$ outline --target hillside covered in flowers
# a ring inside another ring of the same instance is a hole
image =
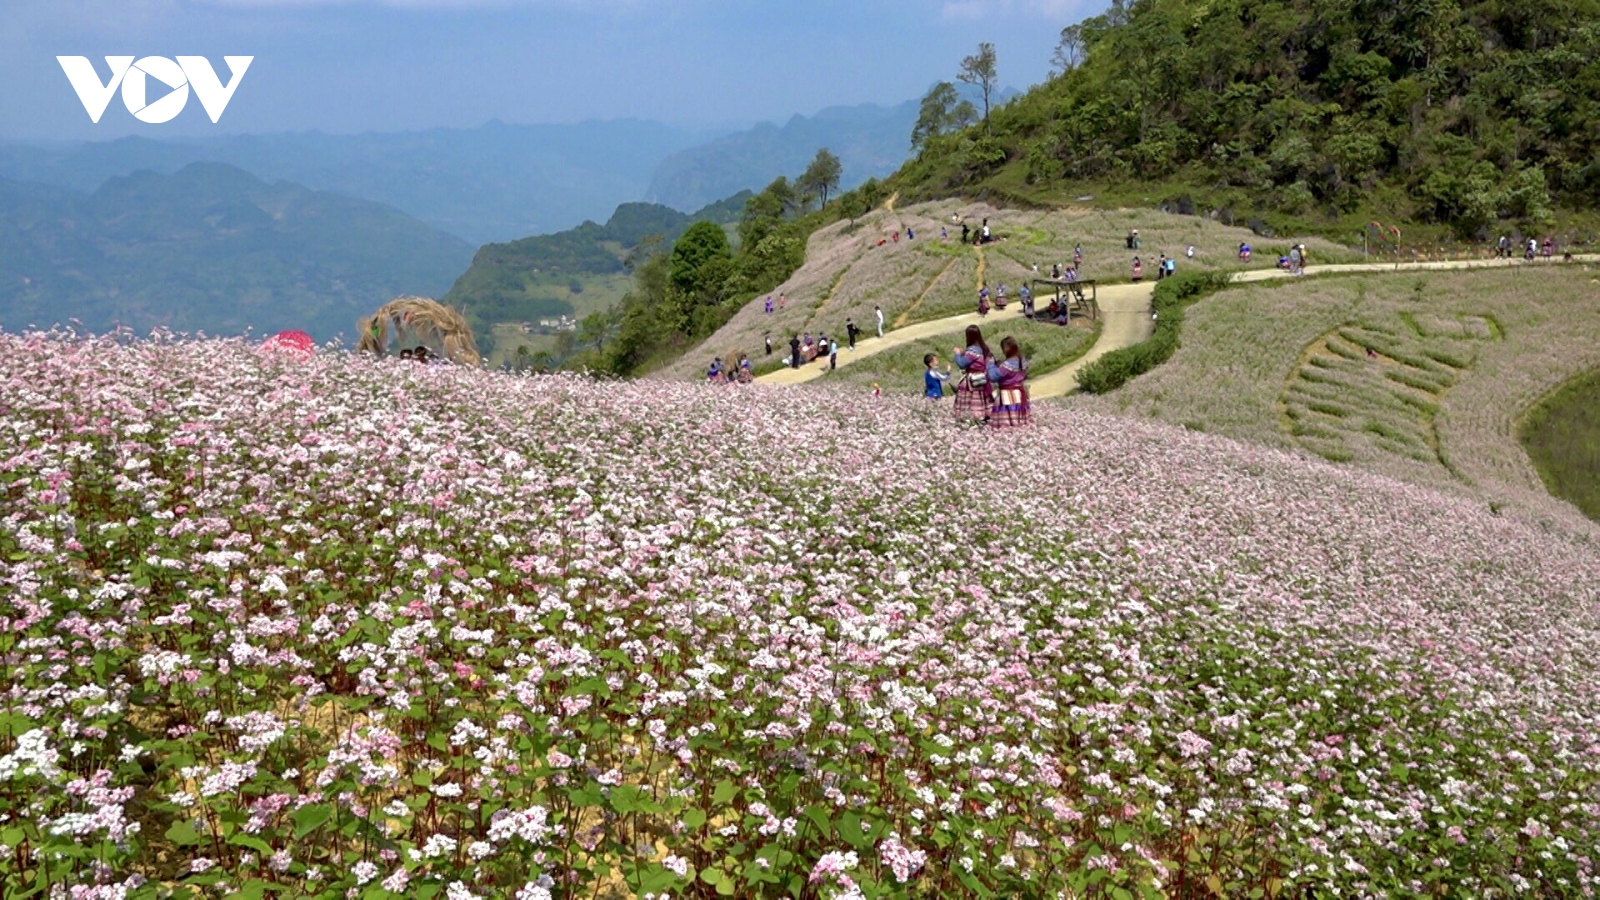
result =
[[[1004,897],[1592,896],[1600,881],[1600,531],[1562,503],[1504,508],[1164,425],[1041,407],[1035,427],[1003,434],[961,427],[913,400],[850,401],[826,391],[526,377],[344,357],[262,354],[239,343],[0,336],[0,896],[323,896],[327,897]]]

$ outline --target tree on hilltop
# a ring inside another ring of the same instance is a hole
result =
[[[978,53],[962,59],[958,80],[979,87],[983,101],[983,119],[986,131],[989,126],[989,116],[991,104],[991,96],[997,84],[997,61],[994,45],[989,42],[981,42],[978,47]]]
[[[1082,23],[1066,26],[1061,31],[1059,40],[1052,57],[1053,74],[1063,74],[1077,68],[1082,63],[1086,50]]]
[[[932,88],[922,100],[918,119],[911,135],[912,150],[921,151],[931,139],[968,126],[977,120],[977,111],[970,101],[960,98],[953,84],[949,82],[941,82]]]
[[[805,171],[798,180],[798,184],[805,193],[820,197],[820,206],[825,207],[830,193],[838,187],[842,174],[842,164],[838,157],[826,148],[821,148]]]

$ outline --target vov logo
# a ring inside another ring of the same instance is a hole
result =
[[[212,123],[218,123],[254,56],[224,56],[230,71],[230,82],[223,85],[209,61],[201,56],[178,56],[175,61],[165,57],[153,56],[136,59],[132,56],[105,56],[112,78],[103,84],[88,58],[80,56],[57,56],[59,62],[93,122],[98,123],[120,85],[123,101],[129,112],[142,122],[159,124],[171,121],[186,107],[192,85]],[[149,79],[154,79],[171,90],[153,102],[147,102]]]

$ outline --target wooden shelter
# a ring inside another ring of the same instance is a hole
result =
[[[1032,279],[1036,304],[1039,300],[1042,294],[1049,290],[1053,290],[1057,302],[1064,305],[1068,312],[1069,321],[1074,311],[1093,320],[1098,320],[1100,313],[1097,300],[1096,282],[1091,279],[1087,280],[1069,281],[1062,279]],[[1040,286],[1047,290],[1041,292]]]
[[[479,365],[481,358],[470,327],[461,313],[430,298],[403,296],[390,302],[360,322],[358,348],[362,351],[384,356],[423,349],[432,355],[463,365]]]

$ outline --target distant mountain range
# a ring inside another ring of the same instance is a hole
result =
[[[98,332],[122,323],[142,332],[156,326],[218,334],[304,329],[319,339],[353,335],[356,319],[403,292],[438,296],[472,260],[472,246],[456,237],[415,220],[389,206],[283,182],[269,184],[234,166],[195,162],[170,175],[147,172],[111,178],[90,195],[54,186],[0,179],[0,326],[12,331],[77,321]]]
[[[826,147],[840,158],[843,171],[840,190],[848,190],[871,178],[882,178],[898,170],[910,155],[910,136],[920,112],[920,97],[894,106],[868,105],[829,107],[810,117],[795,115],[781,126],[769,122],[673,153],[656,168],[643,199],[682,210],[696,209],[742,190],[759,190],[781,175],[793,178],[805,169],[819,148]],[[1005,88],[990,100],[996,106],[1020,94],[1016,90]],[[977,92],[968,85],[958,85],[958,94],[979,103]]]
[[[892,172],[906,159],[919,101],[891,106],[837,107],[705,141],[706,134],[636,120],[531,127],[491,122],[479,128],[342,136],[308,133],[156,141],[137,137],[99,143],[52,144],[0,142],[0,326],[12,330],[79,320],[95,331],[121,324],[143,331],[155,326],[219,334],[301,328],[322,339],[353,332],[355,318],[399,294],[447,295],[481,325],[535,320],[601,304],[627,289],[623,260],[648,234],[672,241],[697,218],[725,224],[738,221],[746,195],[780,175],[797,176],[822,146],[843,160],[843,189]]]
[[[559,125],[507,125],[496,121],[474,129],[437,129],[419,132],[330,135],[315,132],[164,141],[133,137],[109,142],[49,145],[0,142],[0,177],[92,193],[109,178],[144,170],[171,174],[194,162],[223,162],[269,180],[288,180],[308,187],[385,203],[475,245],[564,229],[584,220],[604,216],[620,203],[639,200],[657,166],[668,155],[705,139],[709,134],[641,121],[612,121]]]

